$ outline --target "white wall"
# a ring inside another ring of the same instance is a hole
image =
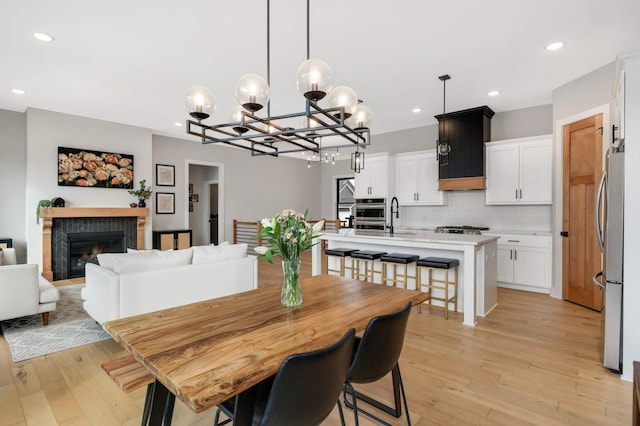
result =
[[[66,200],[66,207],[127,207],[135,199],[124,189],[67,187],[57,186],[57,152],[58,146],[116,152],[134,156],[134,180],[137,182],[145,178],[148,184],[152,182],[151,158],[151,131],[147,129],[31,108],[26,111],[26,210],[26,232],[28,248],[27,258],[29,263],[38,263],[42,267],[42,222],[36,224],[35,210],[39,200],[60,197]],[[145,228],[145,246],[151,247],[151,237],[152,217],[148,217]],[[147,205],[153,211],[153,201]]]
[[[233,239],[233,220],[248,221],[257,221],[264,217],[271,216],[285,208],[289,208],[302,212],[309,209],[309,219],[321,218],[320,171],[317,167],[309,169],[304,161],[281,157],[252,157],[249,151],[210,144],[204,145],[199,142],[153,135],[153,163],[176,165],[176,215],[154,215],[154,230],[182,229],[188,224],[187,213],[188,191],[185,171],[186,163],[222,163],[224,176],[220,176],[224,188],[218,188],[223,191],[224,211],[219,212],[220,218],[224,217],[224,235],[219,235],[220,241]]]
[[[0,170],[3,177],[0,181],[0,238],[12,238],[13,246],[16,250],[18,263],[26,263],[26,239],[24,219],[26,214],[35,214],[35,206],[31,211],[27,209],[25,214],[25,203],[26,171],[24,166],[26,158],[25,114],[0,109]]]

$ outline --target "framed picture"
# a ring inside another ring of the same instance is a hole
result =
[[[134,168],[133,155],[64,147],[58,147],[58,186],[94,187],[105,188],[134,189],[133,172]]]
[[[198,194],[190,194],[189,199],[190,202],[197,202],[199,201],[199,197]]]
[[[156,164],[156,186],[175,186],[175,166],[172,165]]]
[[[175,214],[175,193],[168,193],[156,192],[156,214]]]
[[[189,211],[190,213],[193,212],[193,207],[194,209],[193,202],[189,202]]]
[[[193,192],[193,185],[194,184],[190,183],[188,185],[188,190],[189,194],[192,194]]]

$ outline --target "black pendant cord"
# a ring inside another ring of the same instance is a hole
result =
[[[266,36],[267,44],[267,83],[271,91],[270,70],[270,0],[267,0],[267,38]],[[271,117],[270,108],[270,96],[267,102],[267,117]]]
[[[310,58],[310,0],[307,0],[307,38],[306,55],[306,59],[309,60]]]

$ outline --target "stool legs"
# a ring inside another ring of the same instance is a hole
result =
[[[374,282],[374,274],[378,273],[384,278],[383,271],[375,271],[375,260],[354,258],[356,259],[352,259],[352,278],[369,282]],[[361,267],[361,260],[364,263]],[[384,268],[384,265],[381,267]],[[364,269],[364,271],[361,270]]]
[[[416,290],[421,291],[424,286],[429,290],[424,293],[429,293],[428,303],[430,308],[433,306],[431,301],[436,300],[444,301],[444,318],[448,319],[449,304],[453,303],[455,307],[455,311],[458,312],[458,266],[448,269],[434,268],[422,266],[417,266],[416,277]],[[444,271],[444,280],[435,279],[433,276],[434,269]],[[433,295],[433,289],[441,290],[445,293],[443,298],[435,297]],[[423,284],[422,281],[422,271],[424,268],[428,271],[427,283]],[[454,277],[453,281],[450,280],[449,275],[451,269],[453,269]],[[422,304],[420,304],[418,311],[421,313]],[[441,286],[435,285],[435,283],[439,283],[444,284]],[[454,287],[452,288],[450,292],[450,286]]]
[[[398,287],[398,284],[402,284],[404,289],[408,289],[408,279],[417,279],[417,276],[412,276],[408,274],[408,268],[410,264],[399,263],[389,262],[382,262],[382,284],[387,285],[387,282],[391,281],[394,287]],[[399,275],[397,269],[399,266],[404,267],[404,270]],[[389,268],[391,267],[393,272],[393,276],[389,278]]]

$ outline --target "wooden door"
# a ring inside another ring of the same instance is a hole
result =
[[[563,232],[569,232],[563,239],[563,298],[570,301],[598,311],[602,309],[603,296],[601,290],[592,281],[593,275],[601,270],[601,254],[596,235],[594,214],[597,188],[602,171],[602,114],[563,126]]]

